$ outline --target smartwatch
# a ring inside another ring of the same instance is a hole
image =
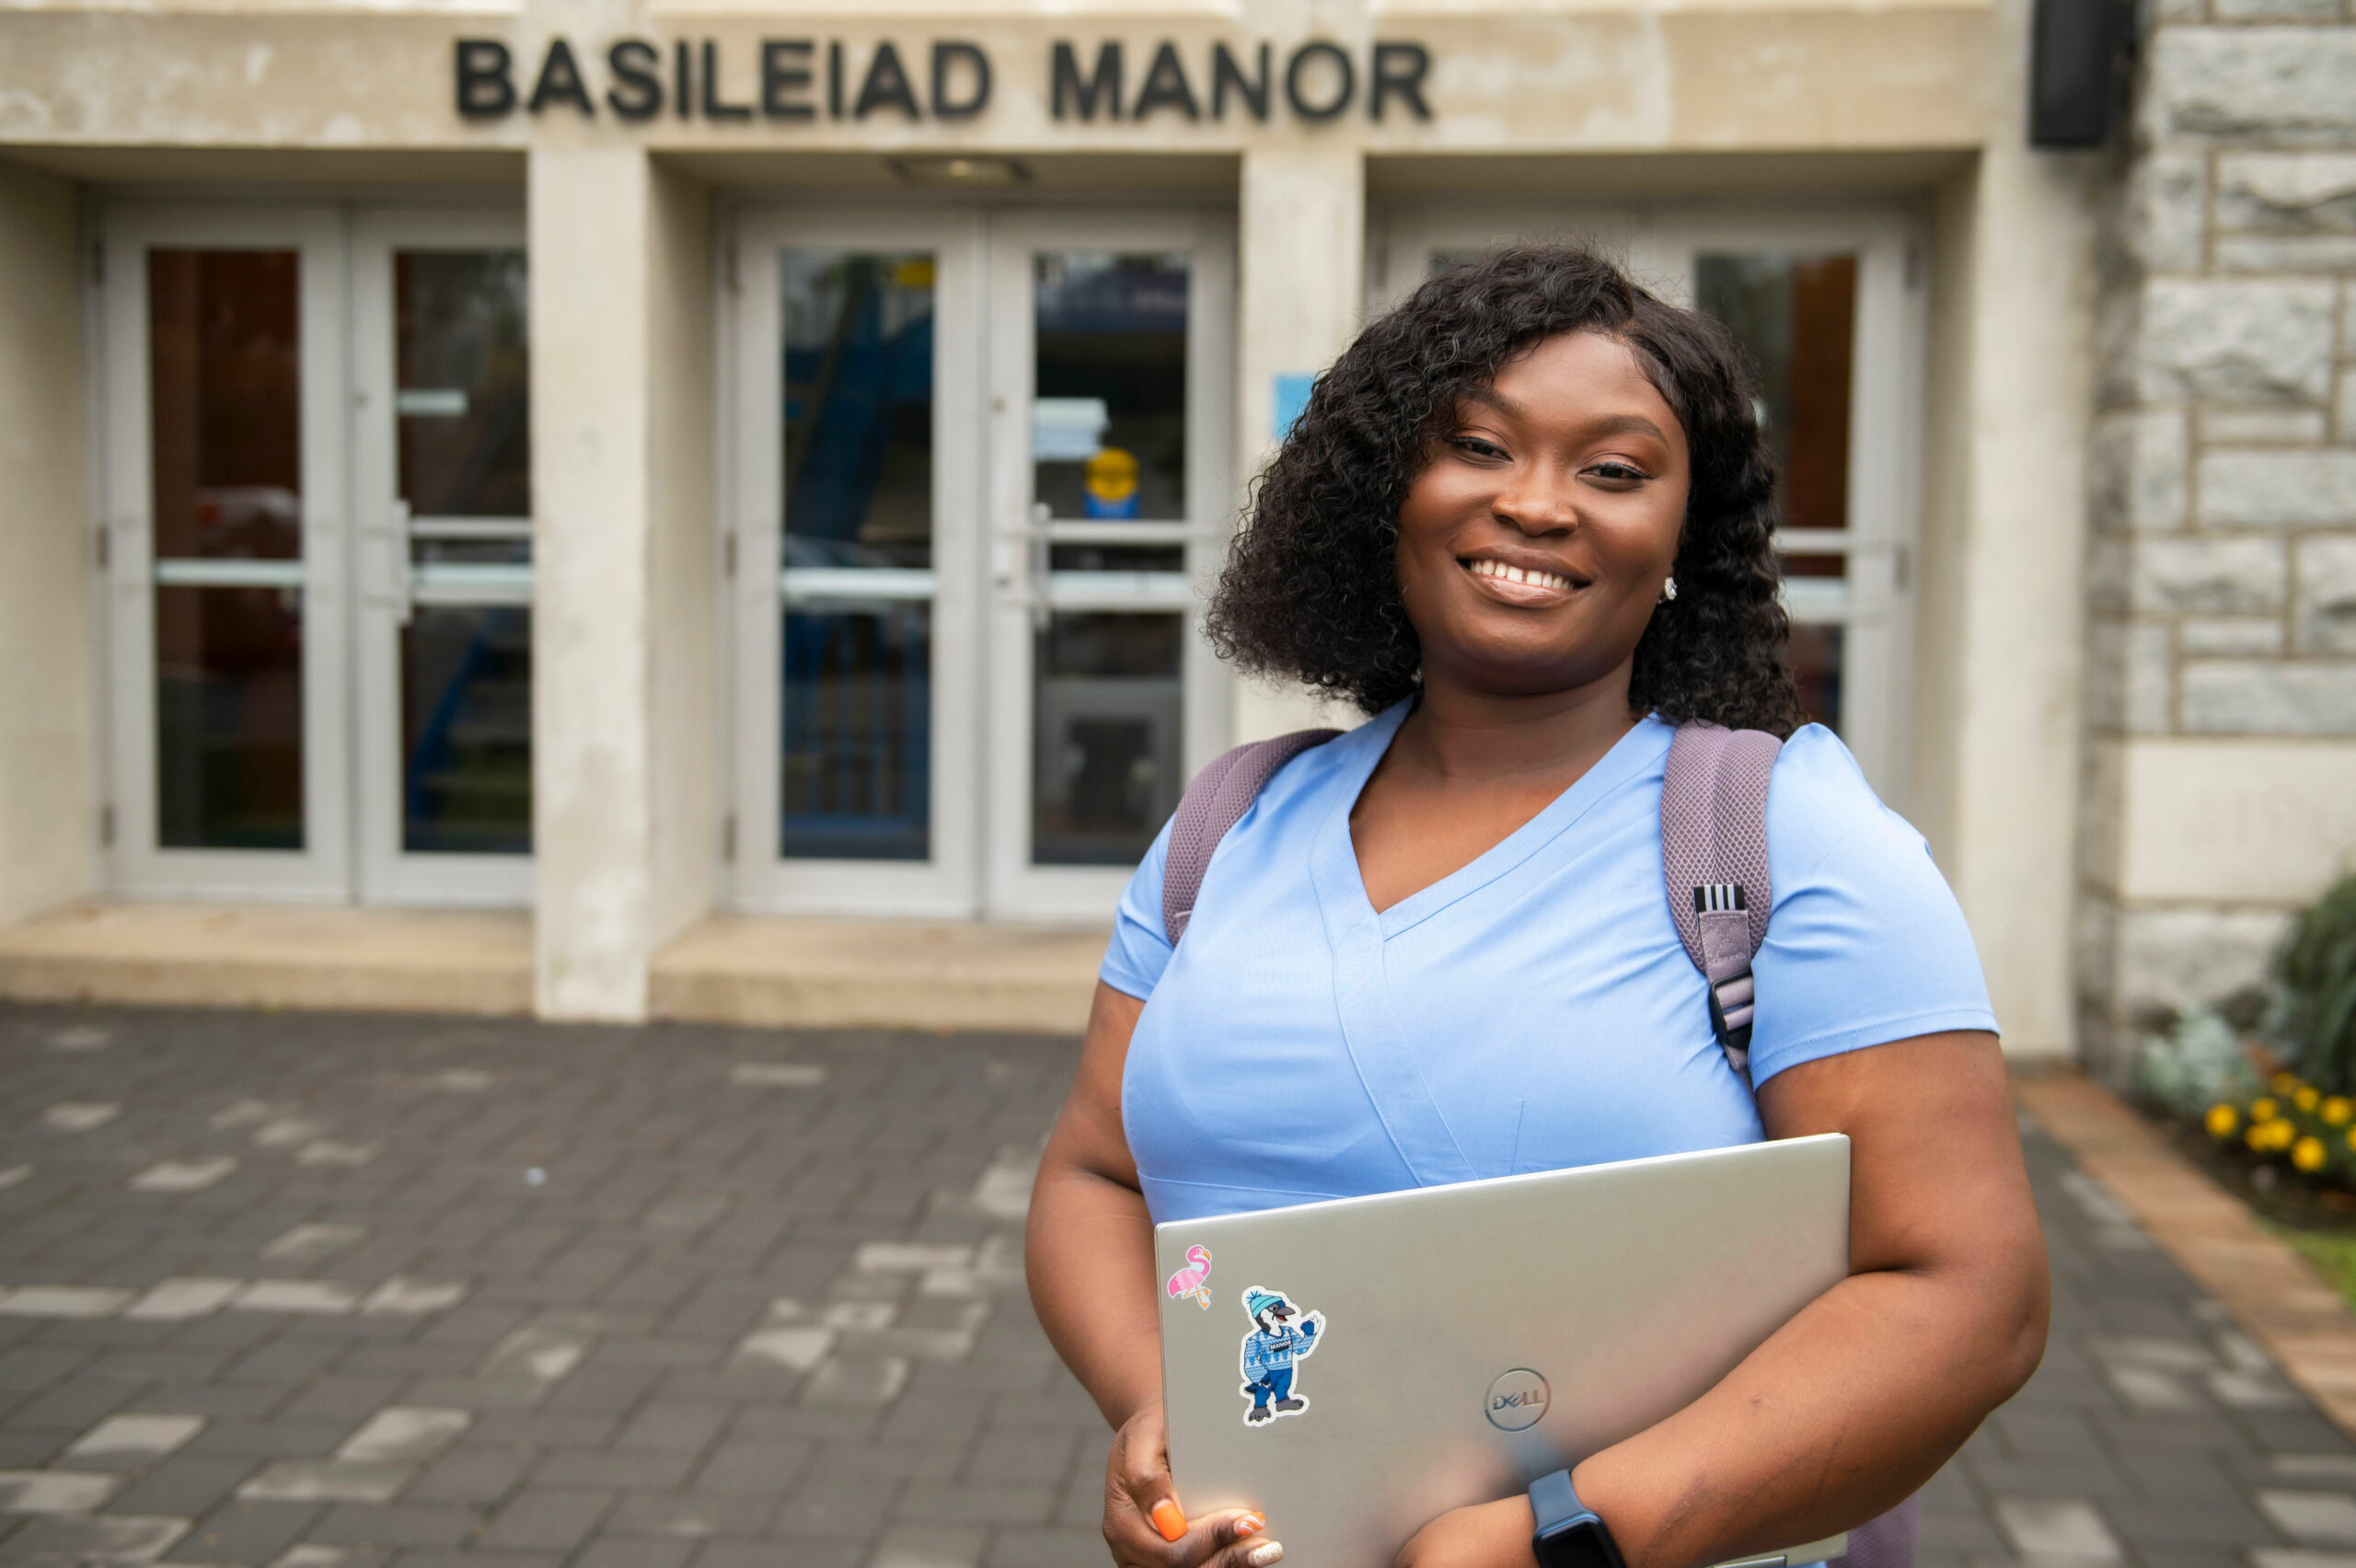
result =
[[[1536,1523],[1531,1545],[1540,1568],[1625,1568],[1623,1559],[1604,1521],[1579,1500],[1573,1487],[1567,1468],[1548,1474],[1532,1482],[1528,1491]]]

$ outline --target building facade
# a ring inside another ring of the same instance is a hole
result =
[[[1230,677],[1201,643],[1199,610],[1246,485],[1322,364],[1434,265],[1520,235],[1588,237],[1741,336],[1783,459],[1794,660],[1812,710],[1838,727],[1884,796],[1923,828],[1972,919],[2014,1052],[2104,1054],[2141,1007],[2231,990],[2356,838],[2356,30],[2338,0],[2166,0],[2138,49],[2134,117],[2103,150],[2031,148],[2025,0],[1716,0],[1672,6],[1458,0],[1096,7],[952,4],[750,8],[722,0],[301,6],[248,3],[0,10],[0,921],[96,904],[530,911],[534,1005],[549,1017],[645,1017],[658,954],[711,917],[853,919],[880,944],[920,923],[1096,924],[1191,772],[1231,742],[1315,721],[1313,703]]]

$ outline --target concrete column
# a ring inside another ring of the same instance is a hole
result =
[[[84,398],[77,205],[69,181],[0,164],[0,301],[6,301],[8,329],[0,337],[0,925],[93,891],[97,879],[90,594],[93,559],[84,497]]]
[[[1279,379],[1319,374],[1349,344],[1362,322],[1365,240],[1365,185],[1362,153],[1356,146],[1307,139],[1244,152],[1240,190],[1237,472],[1255,475],[1273,454]],[[1302,691],[1249,682],[1240,685],[1232,710],[1232,738],[1240,742],[1319,723],[1349,724],[1356,716],[1330,710]]]
[[[2094,214],[2100,174],[2099,155],[2039,153],[2028,147],[2016,79],[1980,165],[1969,236],[1968,389],[1961,400],[1960,469],[1966,493],[1961,540],[1952,541],[1954,670],[1946,788],[1934,790],[1950,826],[1942,862],[1972,926],[2011,1055],[2063,1056],[2073,1044],[2073,928],[2081,732],[2087,437],[2093,399]],[[2026,3],[2005,0],[2006,60],[2027,61]]]
[[[543,1016],[629,1021],[645,1017],[653,952],[708,905],[717,847],[711,830],[716,766],[712,738],[716,585],[710,567],[710,319],[705,209],[699,194],[634,147],[545,147],[533,150],[529,171],[535,503],[537,518],[535,660],[536,1003]]]

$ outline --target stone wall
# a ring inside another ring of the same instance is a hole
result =
[[[2121,139],[2104,263],[2101,386],[2096,431],[2081,986],[2085,1050],[2096,1066],[2123,1073],[2137,1017],[2215,997],[2258,978],[2287,910],[2314,895],[2346,853],[2350,807],[2294,806],[2279,776],[2346,763],[2346,799],[2356,796],[2356,25],[2345,0],[2157,0],[2138,51],[2132,126]],[[2291,846],[2281,874],[2153,890],[2135,870],[2139,843],[2185,847],[2219,831]],[[2170,821],[2144,780],[2197,755],[2243,750],[2221,823],[2215,799]]]

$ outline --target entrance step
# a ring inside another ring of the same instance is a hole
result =
[[[1104,928],[718,916],[695,927],[658,955],[653,971],[652,1009],[657,1017],[784,1027],[976,1030],[1077,1033],[1084,1028],[1108,933]]]
[[[73,906],[0,931],[0,996],[14,999],[136,1004],[528,1014],[533,994],[531,923],[526,913],[191,905],[98,904]]]
[[[533,1009],[533,931],[527,912],[157,904],[91,904],[68,907],[0,931],[0,998],[42,1001],[528,1015]],[[1079,1032],[1084,1025],[1107,932],[1100,928],[718,916],[692,928],[656,957],[649,1009],[658,1018],[785,1027]]]

